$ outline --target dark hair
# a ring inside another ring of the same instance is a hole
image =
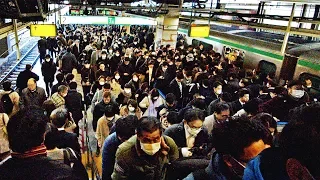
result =
[[[249,120],[247,117],[242,117],[229,121],[227,121],[221,124],[215,126],[212,132],[212,137],[213,145],[218,153],[224,154],[228,154],[232,156],[237,159],[243,154],[243,150],[254,142],[265,139],[268,133],[265,127],[261,123],[254,121]]]
[[[200,98],[195,98],[191,104],[193,106],[196,108],[198,108],[202,110],[205,110],[206,108],[206,103],[204,99]]]
[[[69,117],[68,111],[66,109],[62,108],[58,108],[54,110],[53,110],[50,116],[51,122],[58,128],[60,128],[64,126],[67,121]]]
[[[103,87],[105,89],[111,89],[111,85],[109,83],[105,83]]]
[[[184,76],[182,72],[178,72],[176,75],[177,79],[184,79]]]
[[[71,53],[69,52],[71,52],[71,48],[69,46],[67,49],[67,52]]]
[[[63,82],[64,78],[64,75],[62,73],[58,73],[56,76],[56,78],[59,83]]]
[[[31,64],[26,64],[25,68],[27,69],[25,70],[31,70],[32,66]]]
[[[247,78],[242,78],[241,81],[244,85],[246,87],[251,84],[251,81]]]
[[[249,114],[256,115],[258,113],[259,109],[259,104],[263,103],[263,101],[259,98],[255,98],[248,101],[248,102],[243,105],[243,109]]]
[[[215,111],[218,115],[219,114],[223,111],[230,110],[230,105],[229,107],[228,103],[224,102],[220,102],[216,104],[214,108],[214,113]]]
[[[161,132],[162,132],[162,128],[161,123],[156,117],[146,116],[142,117],[141,118],[138,122],[136,130],[138,136],[141,136],[143,131],[151,133],[159,129],[160,131]]]
[[[49,123],[47,125],[46,131],[44,144],[48,150],[52,150],[52,149],[56,148],[59,142],[58,135],[58,129],[53,124]]]
[[[137,127],[138,119],[137,117],[133,115],[126,116],[128,117],[118,119],[115,123],[115,131],[117,134],[117,136],[121,137],[122,140],[126,140],[128,139],[135,134],[135,130]]]
[[[213,88],[217,88],[218,86],[222,86],[223,84],[221,82],[217,81],[215,81],[212,86]]]
[[[19,110],[15,115],[13,115],[10,119],[7,126],[9,144],[12,151],[20,153],[23,153],[29,150],[42,144],[44,140],[44,135],[46,128],[46,123],[48,122],[47,118],[44,113],[44,112],[41,108],[32,106]]]
[[[44,101],[42,105],[43,110],[44,110],[47,117],[50,118],[50,116],[53,110],[56,109],[56,108],[52,100],[51,99],[47,99],[49,100]]]
[[[110,97],[111,99],[111,93],[109,92],[103,92],[103,98],[107,98]]]
[[[150,91],[151,97],[158,97],[159,95],[159,93],[157,89],[155,88],[154,88]]]
[[[75,77],[72,73],[68,73],[65,78],[66,83],[69,84],[71,80],[75,78]]]
[[[70,82],[69,85],[70,89],[76,89],[77,87],[77,83],[75,82]]]
[[[115,114],[113,110],[113,106],[111,105],[107,105],[106,107],[105,105],[105,109],[104,113],[106,117],[113,117]]]
[[[135,109],[138,108],[138,104],[136,100],[132,99],[129,99],[127,103],[127,105],[131,104]]]
[[[320,128],[319,123],[317,123],[295,122],[297,123],[290,123],[285,126],[282,131],[279,141],[281,150],[286,159],[289,158],[294,158],[300,162],[301,164],[305,166],[314,177],[318,177],[320,174],[317,164],[320,164],[319,151],[320,153]]]
[[[65,91],[69,88],[68,87],[64,85],[60,85],[58,88],[58,92],[60,92],[60,93]]]
[[[221,99],[222,100],[226,102],[231,102],[232,100],[232,96],[229,92],[226,92],[222,93],[220,97]]]
[[[195,120],[199,120],[204,121],[205,117],[205,114],[203,110],[196,108],[195,109],[191,109],[186,111],[184,115],[184,120],[188,122],[194,121]]]
[[[243,88],[239,90],[238,95],[239,98],[243,97],[245,94],[250,94],[248,89],[244,88]]]
[[[299,80],[293,80],[289,82],[287,87],[290,88],[293,86],[301,86],[302,87],[303,86],[303,82],[302,82]]]
[[[12,85],[10,81],[6,81],[2,84],[4,91],[10,91],[11,89],[11,85]]]
[[[173,111],[169,111],[167,115],[167,121],[171,124],[175,124],[180,123],[179,120],[178,116],[178,112]]]
[[[173,93],[169,93],[167,94],[165,99],[167,103],[172,104],[176,101],[176,97]]]

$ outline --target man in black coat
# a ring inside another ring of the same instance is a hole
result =
[[[36,179],[80,179],[76,177],[71,167],[61,162],[48,158],[46,148],[43,143],[48,120],[42,109],[33,107],[29,109],[21,110],[18,113],[11,117],[7,126],[9,143],[12,151],[11,155],[12,157],[5,161],[0,166],[0,179],[27,179],[31,180]]]
[[[47,40],[46,41],[45,37],[41,37],[41,38],[38,42],[38,50],[40,54],[40,62],[41,64],[44,59],[45,59],[46,51],[48,47]]]
[[[177,102],[177,108],[180,109],[182,107],[183,93],[185,86],[182,82],[184,78],[184,76],[182,72],[178,72],[180,73],[177,73],[177,75],[175,79],[174,79],[170,82],[168,91],[169,93],[173,93],[175,95]]]
[[[70,82],[69,85],[70,90],[69,90],[67,95],[65,98],[65,104],[68,111],[69,112],[72,114],[72,118],[73,118],[77,126],[74,131],[78,136],[79,134],[79,129],[78,122],[83,118],[82,109],[82,95],[76,90],[77,86],[77,83],[75,82]]]
[[[69,121],[71,117],[70,116],[69,112],[66,109],[62,108],[56,108],[51,114],[50,118],[52,122],[58,129],[58,140],[57,147],[60,148],[66,148],[68,147],[72,149],[76,152],[78,157],[80,157],[81,152],[80,151],[80,146],[78,142],[78,139],[77,134],[68,132],[65,131],[64,127],[66,123],[66,121]]]
[[[20,93],[21,93],[23,89],[27,87],[27,83],[30,78],[32,78],[36,80],[37,81],[39,80],[39,76],[33,72],[30,70],[32,70],[32,66],[30,64],[26,64],[26,69],[24,71],[20,72],[17,78],[17,83],[16,81],[17,89],[18,87]]]
[[[243,89],[240,89],[238,93],[239,99],[236,100],[230,103],[231,113],[231,115],[233,115],[243,108],[243,105],[247,102],[249,101],[250,95],[250,91],[245,88],[241,88]]]
[[[96,131],[98,119],[99,120],[104,114],[106,106],[112,106],[112,107],[114,114],[119,114],[119,108],[118,104],[112,101],[111,100],[111,93],[109,92],[104,92],[103,95],[103,100],[96,105],[95,106],[93,112],[93,120],[92,122],[93,130]]]
[[[61,62],[61,68],[63,73],[65,74],[72,73],[73,68],[75,68],[77,63],[75,55],[74,56],[71,52],[71,48],[67,48],[67,51],[65,55],[63,55]]]

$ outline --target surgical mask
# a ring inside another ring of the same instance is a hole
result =
[[[99,83],[102,87],[105,83],[106,82],[99,82]]]
[[[50,62],[50,58],[46,58],[46,62]]]
[[[162,68],[163,71],[166,71],[168,69],[166,68]]]
[[[104,59],[106,58],[106,55],[103,55],[101,56],[103,60]]]
[[[116,53],[116,56],[120,56],[120,54]]]
[[[133,107],[128,107],[128,108],[130,112],[134,112],[135,110],[135,108]]]
[[[151,156],[155,154],[160,150],[161,146],[160,142],[156,143],[149,144],[140,142],[141,149],[147,154]]]
[[[91,67],[89,66],[91,65],[87,64],[83,66],[85,66],[85,68],[89,69]]]
[[[116,80],[120,79],[120,76],[115,76],[115,79],[118,79]]]
[[[111,50],[109,50],[109,53],[112,54],[114,52]]]
[[[114,117],[106,117],[107,120],[111,121]]]
[[[176,56],[175,58],[176,60],[179,59],[179,56]]]
[[[136,42],[132,42],[136,45],[138,43]]]
[[[292,91],[291,95],[295,98],[299,98],[298,99],[303,97],[304,95],[304,91],[302,90],[292,90]]]
[[[136,82],[138,81],[138,78],[133,78],[133,81]]]
[[[189,134],[193,136],[197,136],[197,135],[201,130],[201,128],[192,128],[187,124],[185,124],[185,128]]]
[[[222,93],[222,89],[221,91],[220,89],[216,91],[216,94],[220,95]]]
[[[159,98],[157,97],[153,97],[153,100],[157,100]]]
[[[131,93],[131,89],[124,89],[124,92],[128,94]]]

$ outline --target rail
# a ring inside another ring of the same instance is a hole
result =
[[[37,47],[37,44],[33,44],[35,45],[32,45],[30,49],[23,55],[20,61],[16,62],[16,63],[0,81],[0,84],[2,84],[11,74],[16,69],[18,65],[22,63],[24,60],[29,54],[33,49]],[[5,63],[10,63],[10,64],[13,62],[8,59],[9,60]],[[33,67],[36,61],[34,61],[32,65],[32,67]],[[38,59],[39,55],[35,58]],[[3,73],[2,71],[1,74]]]

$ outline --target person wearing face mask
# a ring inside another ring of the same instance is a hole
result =
[[[186,176],[191,172],[201,167],[205,167],[210,162],[206,159],[211,149],[209,145],[209,136],[207,130],[203,127],[203,123],[205,116],[203,111],[198,108],[187,111],[185,114],[184,119],[181,123],[172,125],[165,130],[164,134],[172,138],[178,146],[181,159],[173,162],[168,172],[168,179],[181,179]]]
[[[131,85],[129,84],[125,84],[124,88],[118,96],[118,99],[117,97],[116,101],[119,105],[123,105],[127,104],[127,103],[129,99],[133,99],[134,97],[132,92]]]
[[[210,97],[208,97],[206,101],[208,101],[208,105],[214,100],[218,99],[221,95],[222,93],[222,86],[223,84],[221,82],[217,81],[213,83],[212,88],[213,86],[213,91]]]
[[[57,68],[55,64],[52,59],[51,59],[49,54],[48,53],[45,57],[45,61],[42,64],[41,68],[42,74],[44,78],[44,80],[46,87],[46,91],[48,98],[50,95],[50,89],[52,88],[54,79],[54,76],[56,72]]]
[[[133,99],[129,99],[126,105],[122,106],[120,110],[120,116],[125,117],[130,116],[128,115],[133,115],[137,117],[139,120],[142,116],[142,113],[140,107],[139,109],[137,101]]]
[[[90,62],[85,60],[84,65],[80,72],[81,76],[81,83],[83,90],[83,94],[85,98],[90,91],[90,88],[93,83],[95,78],[94,73],[90,65]]]
[[[144,116],[150,116],[157,117],[158,112],[157,111],[157,107],[158,107],[165,103],[165,102],[162,97],[160,97],[158,90],[154,88],[154,89],[151,90],[148,96],[143,98],[139,105],[142,108],[146,108],[146,110],[143,115]]]
[[[127,141],[120,145],[116,154],[116,159],[113,173],[112,174],[112,179],[147,179],[160,180],[165,179],[166,175],[166,166],[175,160],[179,157],[178,149],[174,141],[169,137],[162,134],[161,122],[157,118],[153,117],[142,117],[140,121],[138,121],[137,129],[136,130],[137,134],[132,137]]]
[[[120,74],[122,78],[121,86],[124,87],[125,84],[129,82],[132,75],[134,71],[132,70],[134,70],[132,64],[130,62],[130,58],[128,57],[124,57],[124,59],[123,63],[119,66],[118,71]]]
[[[273,116],[277,118],[281,121],[288,121],[288,118],[289,110],[306,103],[307,102],[309,102],[309,98],[308,94],[304,91],[302,82],[297,80],[294,80],[288,83],[287,88],[288,86],[287,92],[284,92],[280,97],[279,95],[260,105],[259,108],[259,112],[264,112],[272,114]]]
[[[103,143],[105,140],[109,135],[112,127],[119,118],[121,118],[122,117],[118,115],[113,112],[112,106],[106,106],[105,109],[104,115],[100,118],[99,119],[97,123],[96,137],[97,139],[99,149],[100,148],[102,147]]]
[[[65,97],[67,96],[68,92],[68,87],[64,85],[62,85],[58,87],[58,92],[54,93],[51,97],[51,99],[56,108],[63,107],[65,106]]]
[[[250,160],[254,158],[261,152],[270,146],[264,142],[268,137],[270,133],[268,131],[260,122],[254,121],[247,118],[239,118],[234,120],[225,122],[219,126],[214,127],[212,134],[212,143],[215,148],[215,152],[211,156],[210,162],[207,167],[196,171],[189,174],[185,179],[186,180],[204,179],[211,180],[223,179],[242,180],[245,169]]]
[[[113,73],[118,70],[118,67],[121,61],[121,55],[119,50],[116,50],[114,54],[110,60],[110,63],[111,73]]]
[[[32,106],[36,106],[41,107],[43,103],[47,98],[45,92],[46,91],[42,88],[37,86],[36,81],[35,79],[31,78],[27,81],[27,88],[24,88],[22,91],[20,98],[20,109],[23,109]]]
[[[91,87],[90,92],[90,94],[94,94],[93,95],[99,90],[101,90],[105,83],[105,78],[104,76],[100,76],[93,84]]]
[[[208,152],[209,154],[210,149],[207,149],[208,139],[209,138],[207,129],[203,126],[203,122],[205,118],[204,111],[196,108],[190,110],[185,113],[183,122],[171,126],[163,133],[172,138],[176,143],[179,149],[180,157],[202,156],[206,156]]]
[[[133,96],[135,96],[137,90],[139,89],[140,85],[140,81],[138,73],[136,73],[136,72],[132,74],[132,78],[127,84],[131,85],[131,89],[132,89]]]

